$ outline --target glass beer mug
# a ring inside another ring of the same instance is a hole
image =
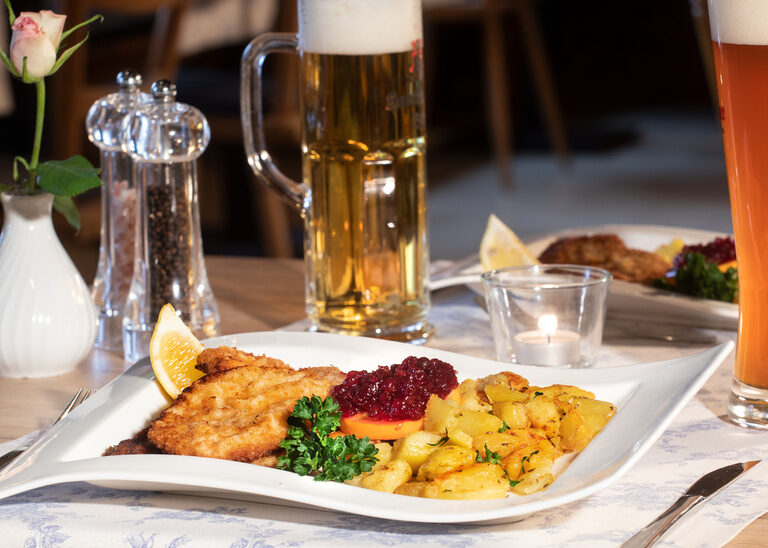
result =
[[[242,57],[241,106],[245,148],[249,163],[258,177],[290,202],[300,213],[305,221],[306,309],[314,330],[423,343],[433,330],[426,320],[429,308],[425,165],[425,113],[422,38],[421,0],[298,0],[299,35],[279,33],[260,35],[249,44]],[[292,181],[276,169],[265,146],[262,113],[261,67],[267,54],[292,51],[300,56],[300,93],[302,108],[302,183]]]

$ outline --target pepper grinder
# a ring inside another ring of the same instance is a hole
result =
[[[96,101],[89,110],[86,120],[86,127],[89,140],[100,149],[100,164],[103,183],[101,194],[101,220],[99,262],[92,289],[92,297],[98,309],[98,328],[95,346],[110,351],[122,351],[122,313],[133,273],[136,206],[136,189],[133,179],[131,158],[121,150],[120,133],[122,120],[139,105],[149,100],[150,96],[140,91],[142,75],[126,70],[119,73],[116,80],[119,90]]]
[[[218,310],[208,279],[203,256],[199,214],[197,174],[197,159],[209,145],[210,130],[206,119],[198,109],[175,101],[177,86],[166,80],[158,80],[151,85],[152,100],[141,105],[123,120],[121,135],[121,148],[133,158],[138,195],[137,236],[133,277],[126,302],[123,323],[123,343],[125,360],[134,361],[148,354],[149,344],[160,309],[169,302],[198,338],[218,336],[220,327]]]

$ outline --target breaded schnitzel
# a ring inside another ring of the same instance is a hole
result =
[[[162,452],[147,439],[147,435],[148,427],[136,434],[131,438],[124,440],[113,446],[108,447],[103,454],[103,456],[142,454],[156,454]]]
[[[131,438],[124,440],[113,446],[108,447],[104,452],[102,456],[126,455],[149,454],[159,454],[164,453],[147,439],[148,428],[145,428]],[[274,451],[251,461],[251,464],[275,468],[277,465],[279,451]]]
[[[291,369],[292,368],[281,360],[263,355],[257,356],[251,353],[245,352],[232,347],[225,346],[221,346],[217,348],[206,348],[198,355],[196,368],[207,374],[223,371],[246,365],[255,365],[263,367],[271,367]]]
[[[671,266],[666,260],[654,253],[628,248],[622,240],[616,234],[599,234],[597,235],[570,237],[562,238],[554,242],[540,255],[539,260],[546,264],[571,264],[591,266],[607,269],[617,279],[641,283],[650,283],[653,279],[664,276]]]
[[[293,410],[296,400],[304,396],[316,395],[325,398],[330,394],[332,387],[343,382],[346,375],[334,367],[319,367],[294,370],[286,366],[271,367],[255,363],[208,374],[184,390],[172,405],[168,408],[150,425],[147,437],[151,443],[167,453],[208,457],[247,462],[251,462],[268,457],[278,449],[278,444],[288,433],[287,419]]]

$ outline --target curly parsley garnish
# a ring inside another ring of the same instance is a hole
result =
[[[319,481],[333,481],[342,482],[365,472],[369,472],[377,461],[376,456],[378,450],[367,438],[359,439],[352,435],[333,437],[329,435],[340,427],[341,412],[339,406],[330,396],[324,400],[314,394],[310,399],[305,396],[296,401],[293,412],[287,419],[289,426],[288,435],[279,445],[287,454],[278,458],[278,468],[288,470],[303,476],[316,473],[314,480]]]
[[[679,267],[671,281],[664,278],[653,279],[653,286],[661,289],[679,292],[704,298],[734,303],[738,293],[738,274],[736,268],[730,268],[722,273],[717,264],[709,261],[704,253],[689,252],[684,255],[684,265]]]

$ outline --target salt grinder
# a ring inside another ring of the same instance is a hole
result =
[[[160,310],[166,303],[170,303],[199,339],[219,335],[219,313],[209,283],[203,257],[198,202],[197,159],[207,147],[210,140],[210,130],[206,119],[198,109],[175,101],[177,87],[169,81],[159,80],[151,85],[152,99],[124,118],[121,134],[121,146],[133,159],[138,194],[137,239],[134,271],[123,319],[123,343],[125,360],[134,361],[148,354],[150,341]]]
[[[136,206],[136,190],[132,174],[132,160],[120,147],[121,124],[126,115],[151,98],[140,90],[142,79],[141,75],[127,70],[117,74],[117,83],[119,90],[96,101],[89,110],[86,120],[86,127],[89,139],[100,149],[100,165],[103,184],[101,192],[101,223],[99,261],[92,289],[92,297],[98,309],[98,329],[94,346],[111,351],[122,351],[122,313],[133,273]]]

